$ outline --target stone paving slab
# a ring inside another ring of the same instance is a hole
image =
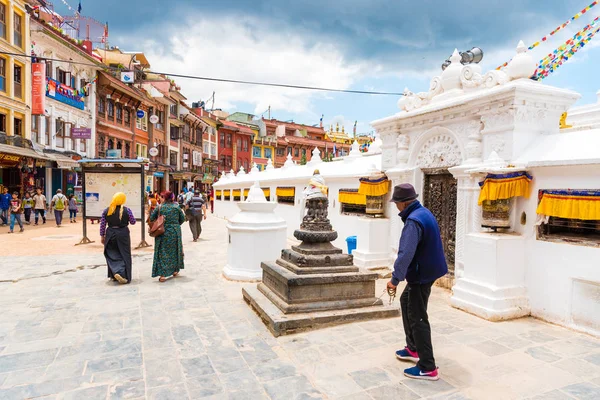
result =
[[[417,382],[404,377],[403,369],[412,365],[395,360],[394,351],[405,345],[400,318],[354,323],[275,338],[252,309],[242,299],[242,289],[256,285],[230,282],[222,278],[221,271],[225,263],[227,240],[224,221],[210,217],[204,224],[200,242],[192,243],[188,228],[184,225],[186,266],[180,277],[161,284],[151,277],[151,253],[134,257],[134,280],[128,287],[108,282],[100,247],[90,247],[87,254],[59,254],[55,247],[49,255],[2,257],[0,276],[8,277],[0,286],[0,399],[297,399],[342,399],[353,400],[394,399],[600,399],[600,339],[528,318],[505,322],[491,323],[449,307],[449,292],[437,288],[433,290],[429,309],[431,318],[434,349],[441,378],[438,382]],[[382,293],[384,280],[378,282],[377,292]],[[51,246],[66,245],[56,240]]]

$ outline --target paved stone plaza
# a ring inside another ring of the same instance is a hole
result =
[[[435,350],[442,380],[435,382],[408,381],[401,372],[410,365],[396,360],[393,352],[404,344],[400,319],[357,323],[274,339],[242,299],[242,284],[225,281],[220,274],[226,259],[227,236],[224,221],[209,217],[199,243],[192,243],[189,228],[184,225],[186,268],[179,277],[162,284],[150,277],[152,254],[147,252],[134,252],[134,280],[130,286],[118,286],[107,281],[105,264],[98,242],[85,250],[73,247],[78,227],[68,227],[43,233],[64,237],[24,242],[23,237],[2,235],[1,245],[21,246],[23,256],[2,257],[0,283],[0,399],[224,399],[456,399],[600,399],[600,340],[529,318],[493,324],[449,307],[449,292],[435,289],[430,305]],[[380,280],[378,294],[386,283]],[[46,252],[51,256],[32,255]]]

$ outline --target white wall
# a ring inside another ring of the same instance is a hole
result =
[[[517,222],[514,228],[526,237],[526,281],[531,309],[531,314],[542,319],[593,333],[600,334],[600,298],[597,297],[600,292],[600,247],[590,247],[581,245],[537,240],[535,223],[538,200],[537,194],[539,189],[600,189],[600,165],[592,166],[571,166],[537,168],[530,171],[534,178],[530,199],[520,199],[517,203],[517,221],[524,210],[527,214],[527,224],[523,227]],[[588,321],[582,321],[581,314],[587,315]],[[597,304],[591,308],[589,304]],[[577,280],[584,280],[583,284]]]

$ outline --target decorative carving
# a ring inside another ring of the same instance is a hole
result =
[[[499,85],[503,85],[510,81],[510,77],[503,71],[493,70],[486,73],[483,78],[483,84],[486,88],[490,88]]]
[[[504,155],[505,147],[505,142],[504,138],[502,134],[497,134],[495,135],[490,135],[485,137],[486,143],[486,154],[489,154],[494,151],[500,155]]]
[[[454,271],[456,244],[457,193],[457,181],[452,175],[444,171],[441,171],[446,173],[426,174],[424,184],[423,197],[425,206],[431,211],[436,218],[440,228],[440,232],[448,265],[450,277],[454,275]]]
[[[421,168],[447,168],[461,164],[462,160],[461,152],[458,145],[450,135],[444,134],[429,139],[422,147],[417,158],[417,165]]]
[[[460,77],[463,87],[468,88],[474,88],[480,86],[484,80],[481,74],[481,67],[475,64],[471,65],[467,65],[463,67],[461,73]]]
[[[515,114],[515,110],[509,109],[508,110],[482,115],[481,120],[484,124],[484,128],[482,132],[484,134],[492,133],[510,130],[514,127]]]
[[[530,107],[518,107],[516,114],[516,120],[521,123],[524,123],[534,125],[539,125],[539,121],[545,121],[547,117],[547,110]]]

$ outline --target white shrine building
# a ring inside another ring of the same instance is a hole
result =
[[[353,205],[352,194],[359,186],[359,179],[383,171],[393,185],[412,182],[420,195],[419,199],[438,219],[451,273],[440,283],[452,289],[452,306],[490,320],[510,319],[528,315],[600,336],[600,168],[600,92],[597,104],[573,107],[580,95],[573,91],[552,87],[530,79],[537,64],[520,42],[515,56],[505,69],[483,73],[478,65],[462,65],[457,51],[451,56],[451,63],[439,76],[432,79],[429,91],[420,93],[406,92],[399,102],[400,113],[373,122],[378,138],[367,153],[360,153],[356,145],[350,156],[331,162],[321,162],[317,152],[308,166],[296,166],[289,160],[283,168],[232,172],[215,184],[215,214],[228,219],[240,211],[235,202],[241,200],[255,181],[259,182],[269,200],[279,202],[274,211],[287,221],[289,238],[299,225],[302,192],[314,170],[318,169],[329,187],[329,218],[340,236],[334,245],[345,248],[345,237],[358,236],[354,262],[361,267],[392,267],[403,226],[394,205],[385,201],[386,209],[382,218],[370,218],[360,206]],[[496,233],[489,226],[502,227]]]

